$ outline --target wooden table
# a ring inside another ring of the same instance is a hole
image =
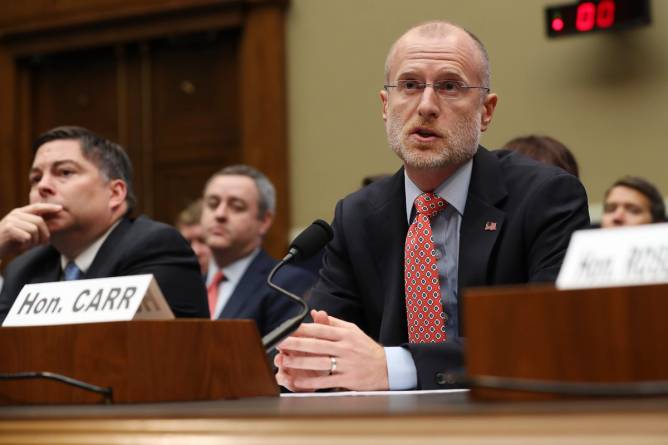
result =
[[[356,397],[350,396],[306,398],[285,397],[199,402],[96,406],[0,406],[0,444],[279,444],[461,444],[607,444],[651,444],[668,443],[668,399],[648,399],[532,402],[477,402],[469,399],[468,393],[390,394]]]

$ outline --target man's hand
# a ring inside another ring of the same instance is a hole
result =
[[[314,370],[309,370],[293,369],[282,366],[287,357],[312,356],[312,354],[294,351],[281,350],[280,345],[276,348],[280,351],[274,358],[274,362],[278,369],[276,376],[278,383],[287,388],[293,392],[311,392],[315,390],[314,388],[306,388],[298,386],[295,382],[295,378],[325,376],[329,374],[328,369],[326,371]],[[311,310],[311,315],[313,319],[314,323],[318,323],[326,325],[329,323],[327,314],[323,311]],[[291,335],[297,335],[296,331]]]
[[[21,207],[13,210],[0,221],[0,259],[10,254],[20,253],[33,247],[42,244],[46,244],[49,240],[50,234],[43,216],[55,213],[62,210],[62,206],[58,204],[42,203],[36,203]]]
[[[385,352],[383,348],[360,330],[356,325],[327,315],[324,311],[312,311],[313,323],[302,324],[294,333],[278,345],[279,352],[273,361],[278,368],[276,376],[278,383],[292,391],[310,391],[326,388],[341,388],[351,390],[385,390],[389,389]],[[337,364],[335,370],[330,374],[333,364],[333,358]]]

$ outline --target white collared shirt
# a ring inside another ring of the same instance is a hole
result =
[[[65,255],[61,254],[60,258],[61,262],[61,270],[65,271],[65,268],[70,261],[73,261],[82,273],[85,274],[92,264],[100,248],[111,232],[121,222],[122,218],[117,221],[101,236],[82,252],[73,260],[67,258]]]
[[[221,281],[218,287],[218,298],[212,319],[218,319],[232,294],[250,264],[260,251],[260,248],[258,247],[248,255],[221,269],[226,280]],[[207,288],[218,271],[221,270],[212,258],[209,264],[206,283]]]

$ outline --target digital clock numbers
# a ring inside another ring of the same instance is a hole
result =
[[[548,37],[554,37],[608,30],[622,29],[650,24],[650,15],[649,0],[582,0],[574,4],[569,4],[546,7],[545,12]]]

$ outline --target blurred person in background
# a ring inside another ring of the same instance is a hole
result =
[[[270,288],[266,282],[269,274],[278,261],[270,256],[262,247],[263,239],[273,223],[276,205],[275,188],[268,178],[261,172],[247,165],[234,165],[223,168],[210,177],[204,188],[202,216],[201,221],[206,241],[212,254],[206,281],[211,319],[255,319],[261,335],[265,335],[285,320],[298,312],[299,308],[294,302]],[[315,276],[303,269],[287,265],[279,270],[274,278],[275,284],[303,297],[315,282]]]
[[[605,193],[601,228],[607,228],[665,222],[666,218],[664,200],[658,188],[644,178],[633,176],[626,176],[616,181]]]
[[[514,138],[504,144],[504,148],[517,152],[543,163],[556,166],[561,168],[574,176],[579,177],[579,169],[575,158],[571,151],[561,142],[549,136],[531,135]]]
[[[201,269],[202,275],[206,275],[211,254],[210,250],[206,243],[203,230],[201,225],[202,201],[201,198],[193,202],[180,212],[175,223],[176,227],[190,245],[198,260]]]

